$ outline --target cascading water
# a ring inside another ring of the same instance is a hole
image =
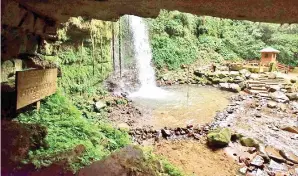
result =
[[[130,22],[130,26],[133,38],[134,52],[134,56],[136,61],[136,65],[138,72],[138,78],[141,85],[140,89],[136,92],[130,94],[130,97],[138,97],[155,99],[164,97],[166,92],[160,88],[159,89],[156,85],[155,74],[154,68],[151,66],[152,54],[149,41],[149,37],[148,30],[142,18],[136,16],[130,15],[129,18]]]

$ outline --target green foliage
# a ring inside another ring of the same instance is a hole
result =
[[[149,20],[151,42],[153,53],[153,59],[158,69],[166,67],[170,69],[177,69],[183,64],[189,64],[197,60],[202,60],[212,62],[219,62],[225,60],[235,60],[260,58],[260,50],[267,46],[271,46],[281,51],[277,59],[283,63],[294,65],[298,64],[297,54],[298,52],[298,34],[297,36],[298,27],[296,24],[290,25],[285,25],[281,26],[277,24],[257,23],[246,21],[234,20],[211,17],[201,17],[176,11],[168,11],[162,10],[156,19]]]
[[[130,143],[130,139],[128,134],[115,129],[108,125],[103,123],[95,123],[83,118],[81,112],[68,100],[60,92],[46,99],[42,104],[39,112],[35,111],[27,112],[19,115],[17,119],[20,123],[39,124],[46,127],[48,131],[48,134],[46,140],[49,145],[49,148],[42,148],[29,152],[29,157],[26,162],[31,162],[37,166],[37,167],[51,165],[49,164],[63,160],[70,160],[72,169],[76,170],[80,167],[93,161],[101,159],[112,151],[124,146]],[[80,144],[84,145],[85,150],[81,156],[73,156],[68,153]]]
[[[59,85],[62,89],[62,90],[68,94],[87,94],[91,96],[97,93],[102,86],[99,84],[108,76],[112,69],[111,50],[110,41],[112,37],[111,29],[112,23],[98,20],[85,20],[80,17],[77,18],[70,18],[68,22],[64,24],[60,31],[61,38],[62,42],[59,50],[57,53],[57,60],[62,70],[62,78],[59,79]],[[73,43],[77,43],[74,47]]]

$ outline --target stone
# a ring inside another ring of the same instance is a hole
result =
[[[288,171],[288,169],[286,165],[284,164],[280,164],[274,161],[275,160],[270,160],[269,166],[268,167],[271,171],[276,172],[284,172]]]
[[[209,145],[211,146],[218,147],[223,147],[228,145],[231,139],[231,133],[229,129],[227,128],[219,129],[221,128],[214,130],[209,132],[207,136],[207,140]]]
[[[254,166],[260,167],[264,164],[264,160],[261,156],[257,155],[251,162],[250,164]]]
[[[281,156],[285,158],[287,160],[293,163],[298,164],[298,156],[296,156],[293,152],[289,152],[282,150],[279,151],[279,152]]]
[[[12,74],[13,76],[15,71],[14,67],[14,63],[12,61],[8,60],[1,63],[1,82],[7,82],[9,77],[11,77]]]
[[[286,94],[280,91],[276,91],[276,92],[270,94],[270,97],[275,101],[284,103],[289,101],[289,98],[285,95]]]
[[[258,118],[261,118],[262,116],[260,112],[258,112],[254,115]]]
[[[117,125],[117,128],[124,131],[130,131],[130,126],[126,123],[121,123]]]
[[[252,73],[250,76],[251,79],[255,80],[259,78],[259,74]]]
[[[265,146],[264,144],[260,143],[259,142],[258,149],[257,147],[259,155],[263,157],[264,160],[267,164],[270,160],[270,159],[266,151]]]
[[[268,78],[271,79],[276,79],[277,75],[275,73],[271,72],[268,74]]]
[[[273,101],[268,101],[267,106],[269,108],[276,108],[277,107],[277,103]]]
[[[161,131],[163,137],[166,138],[171,136],[171,130],[163,129]]]
[[[291,84],[292,83],[296,83],[298,81],[295,79],[290,79]]]
[[[247,150],[248,152],[248,153],[252,154],[256,152],[257,151],[256,147],[251,147]]]
[[[221,89],[233,92],[240,92],[241,90],[240,86],[238,84],[230,83],[220,83],[219,86]]]
[[[289,100],[293,101],[294,100],[298,100],[298,93],[296,92],[294,93],[286,93],[286,95],[289,99]]]
[[[106,107],[106,102],[100,100],[96,102],[95,104],[95,108],[98,112],[99,111],[105,107]]]
[[[283,127],[282,130],[287,131],[289,132],[298,134],[298,127],[292,126],[285,126],[287,127]]]
[[[247,166],[243,167],[239,169],[239,173],[243,175],[247,175],[246,174],[248,168],[246,167]]]
[[[256,140],[252,138],[248,137],[242,137],[240,140],[241,145],[248,147],[254,147],[258,148],[258,146],[259,142]]]
[[[285,162],[285,159],[280,155],[279,150],[271,146],[267,146],[265,149],[266,152],[270,158],[276,161],[281,162]]]
[[[277,85],[270,85],[268,90],[269,92],[273,92],[280,91],[281,90],[281,86]]]

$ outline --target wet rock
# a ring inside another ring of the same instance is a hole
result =
[[[106,102],[102,101],[98,101],[95,103],[95,107],[96,111],[99,111],[105,107],[106,107]]]
[[[288,169],[286,165],[284,164],[280,164],[274,161],[275,160],[270,160],[269,166],[268,167],[271,171],[276,172],[284,172],[288,171]]]
[[[242,137],[240,140],[241,145],[248,147],[258,147],[259,142],[256,140],[252,138],[248,137]]]
[[[163,137],[166,138],[171,136],[171,130],[163,129],[161,131]]]
[[[260,167],[264,164],[264,160],[261,156],[257,155],[252,161],[250,164],[254,166]]]
[[[287,127],[282,127],[282,130],[287,131],[289,132],[298,134],[298,127],[292,126],[285,126]]]
[[[283,150],[280,150],[279,152],[281,156],[285,158],[287,160],[296,164],[298,164],[298,156],[297,156],[292,152],[287,152]]]
[[[265,148],[266,152],[270,158],[276,161],[281,162],[285,162],[285,159],[280,155],[279,150],[271,146],[268,146]]]
[[[267,106],[269,108],[276,108],[277,107],[277,103],[273,101],[268,101]]]
[[[222,147],[227,146],[231,139],[231,133],[229,129],[228,128],[225,128],[221,129],[217,129],[209,132],[207,136],[207,140],[209,145],[211,146],[218,147]]]
[[[289,99],[289,100],[293,101],[294,100],[298,100],[298,93],[287,93],[286,95]]]

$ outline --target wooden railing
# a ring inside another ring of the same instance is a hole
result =
[[[288,73],[290,70],[290,66],[282,64],[278,62],[277,63],[277,67],[279,71],[285,71],[283,72]]]

